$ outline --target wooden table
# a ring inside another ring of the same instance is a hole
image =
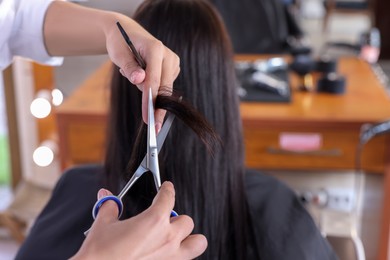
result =
[[[363,124],[378,122],[390,119],[390,100],[385,90],[377,79],[367,63],[354,58],[342,58],[339,65],[339,72],[348,76],[346,93],[342,95],[321,94],[313,92],[305,93],[293,88],[292,103],[242,103],[240,107],[243,122],[246,151],[246,166],[261,169],[310,170],[341,170],[354,169],[356,153],[360,130]],[[108,105],[108,91],[111,63],[106,63],[88,79],[58,108],[57,113],[60,141],[60,148],[61,164],[63,168],[76,164],[96,162],[101,162],[104,157],[106,118],[106,113]],[[379,259],[387,259],[388,253],[390,213],[390,136],[383,135],[373,139],[365,146],[362,156],[362,166],[366,172],[376,174],[384,174],[384,184],[385,194],[382,219]],[[304,139],[313,136],[320,141],[315,150],[298,151],[286,148],[282,140],[286,136],[290,136],[303,135]],[[239,56],[238,59],[253,60],[259,56]],[[291,85],[296,85],[296,79],[293,75]]]

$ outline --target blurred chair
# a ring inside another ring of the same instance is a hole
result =
[[[29,181],[23,180],[17,187],[14,194],[14,197],[11,203],[4,211],[0,212],[0,226],[7,228],[13,238],[20,243],[25,239],[26,233],[33,223],[46,204],[50,197],[52,190],[49,188],[43,187]]]
[[[220,13],[225,23],[233,44],[235,54],[277,54],[293,52],[311,52],[310,46],[307,46],[304,38],[304,34],[295,18],[291,7],[295,5],[295,0],[208,0],[213,3]]]
[[[323,21],[323,31],[327,31],[330,16],[336,13],[345,14],[357,14],[366,15],[370,19],[371,25],[373,25],[374,19],[374,0],[324,0],[325,10],[325,15]]]
[[[327,239],[330,244],[339,258],[341,260],[366,260],[364,248],[362,243],[359,237],[353,235],[349,237],[342,236],[338,236],[330,235],[331,236],[326,236]]]

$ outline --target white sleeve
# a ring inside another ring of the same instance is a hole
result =
[[[32,59],[38,62],[50,65],[59,65],[62,63],[63,59],[59,57],[51,57],[48,53],[45,46],[43,32],[43,27],[46,11],[53,0],[15,0],[14,3],[15,13],[13,23],[9,40],[8,39],[9,50],[12,56],[21,56]]]

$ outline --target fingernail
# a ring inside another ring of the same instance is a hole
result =
[[[156,133],[158,134],[160,131],[162,127],[162,124],[158,122],[155,124]]]
[[[165,181],[162,185],[166,189],[173,195],[174,198],[175,196],[175,191],[173,183],[169,181]]]
[[[132,72],[130,76],[130,80],[133,84],[138,83],[140,82],[137,82],[141,80],[139,79],[141,74],[139,70],[136,70]]]
[[[124,72],[122,69],[119,69],[120,74],[125,77]]]
[[[130,79],[129,79],[132,84],[133,82],[133,85],[136,79],[136,73],[133,72],[130,76]]]
[[[97,194],[98,200],[99,200],[104,197],[109,196],[111,193],[107,190],[102,188],[102,190],[101,188],[98,192],[98,196]]]

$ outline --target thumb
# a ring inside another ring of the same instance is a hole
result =
[[[117,204],[113,201],[111,200],[107,200],[102,204],[96,217],[95,222],[101,222],[106,223],[116,221],[118,218],[118,214],[119,212]],[[109,191],[105,189],[100,189],[98,193],[98,200],[99,200],[107,196],[109,196],[113,194]]]
[[[173,209],[175,202],[175,192],[173,184],[170,182],[166,181],[161,186],[159,191],[153,201],[152,204],[149,209],[153,211],[156,211],[159,215],[161,214],[165,215],[170,216],[170,214]]]
[[[111,195],[113,194],[109,191],[103,188],[102,188],[98,191],[97,195],[97,199],[99,200],[104,197]]]
[[[133,61],[129,61],[120,66],[120,70],[119,70],[122,75],[123,76],[127,78],[132,84],[136,85],[140,85],[145,79],[145,70],[144,70],[137,64],[135,60]]]

